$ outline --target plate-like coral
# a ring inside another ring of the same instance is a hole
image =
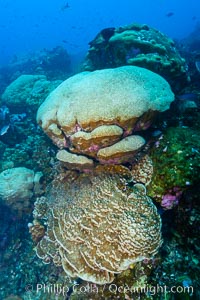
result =
[[[67,274],[73,277],[79,277],[85,280],[100,284],[112,282],[114,275],[128,269],[131,264],[142,260],[146,258],[152,258],[157,252],[161,244],[161,220],[156,208],[149,197],[144,193],[145,189],[128,187],[126,180],[120,176],[107,174],[100,172],[99,174],[87,175],[80,175],[74,182],[68,174],[61,174],[54,180],[47,196],[46,203],[44,197],[40,198],[36,201],[34,214],[36,223],[38,226],[38,221],[42,223],[42,219],[47,220],[47,230],[45,235],[36,246],[37,255],[47,263],[53,261],[55,265],[62,266]],[[43,208],[48,202],[48,207],[45,214]]]

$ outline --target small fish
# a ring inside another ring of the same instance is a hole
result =
[[[63,11],[69,8],[70,8],[68,1],[67,3],[62,6],[61,9]]]
[[[167,152],[168,148],[168,146],[166,146],[163,150],[163,152]]]
[[[7,106],[3,105],[4,106],[0,107],[0,120],[4,121],[6,119],[6,115],[10,114],[9,113],[9,110]]]
[[[182,284],[184,288],[189,287],[192,285],[192,280],[189,278],[187,278],[183,280],[182,283]]]
[[[10,122],[12,123],[19,122],[25,119],[26,117],[26,113],[22,113],[20,114],[11,114],[10,117]]]
[[[199,154],[199,151],[197,149],[193,148],[192,149],[192,153],[196,153]]]
[[[164,214],[165,210],[161,207],[157,209],[158,214],[162,216]]]
[[[195,61],[195,65],[198,72],[200,72],[200,61]]]
[[[173,12],[169,12],[164,16],[168,17],[168,18],[173,16],[175,14]]]
[[[1,136],[5,135],[8,131],[8,130],[10,127],[9,123],[8,125],[4,125],[1,129],[0,132],[0,136]]]
[[[199,95],[194,93],[184,93],[186,94],[178,95],[177,96],[178,100],[185,101],[189,101],[187,100],[194,101],[199,99]]]
[[[162,131],[158,130],[156,130],[152,132],[152,136],[155,137],[157,137],[161,135],[162,133]]]

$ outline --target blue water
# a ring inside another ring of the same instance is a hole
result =
[[[45,48],[51,48],[60,45],[64,46],[70,54],[77,54],[87,51],[88,47],[88,42],[91,41],[100,30],[106,27],[116,27],[125,25],[133,22],[144,23],[154,27],[173,38],[182,39],[191,33],[200,20],[200,0],[140,0],[136,1],[132,0],[71,0],[67,1],[61,0],[0,0],[0,64],[5,64],[15,55],[20,55]]]

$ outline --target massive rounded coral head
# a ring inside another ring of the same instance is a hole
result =
[[[113,153],[114,157],[99,159],[101,148],[111,147],[128,136],[134,134],[134,132],[147,129],[153,121],[156,114],[163,111],[167,110],[174,99],[174,96],[167,81],[157,74],[143,68],[132,66],[118,67],[120,68],[99,70],[92,72],[82,72],[66,80],[51,93],[40,107],[37,114],[37,121],[42,128],[59,148],[67,148],[71,153],[82,154],[104,162],[113,161],[116,155]],[[134,146],[132,150],[133,152],[138,149]],[[118,149],[120,147],[116,146],[114,148]]]

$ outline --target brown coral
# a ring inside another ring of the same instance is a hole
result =
[[[66,273],[73,277],[77,276],[85,280],[94,282],[100,284],[111,282],[114,278],[114,274],[120,273],[124,270],[128,269],[131,264],[153,256],[157,251],[161,244],[161,220],[150,198],[136,188],[131,190],[126,181],[123,177],[103,174],[84,175],[80,175],[78,179],[72,182],[66,177],[62,176],[54,180],[52,186],[49,191],[48,197],[49,213],[44,217],[48,219],[48,225],[46,234],[37,246],[37,255],[46,262],[52,261],[57,265],[61,264]]]
[[[146,154],[138,161],[133,164],[132,166],[131,173],[134,181],[143,183],[144,185],[148,185],[151,181],[153,174],[153,163],[150,157]]]
[[[71,151],[76,152],[81,152],[90,156],[96,156],[97,151],[101,148],[109,146],[120,140],[123,134],[123,129],[116,125],[103,125],[98,127],[91,132],[89,132],[79,131],[72,135],[70,139],[72,145],[70,148]]]
[[[34,224],[29,224],[29,231],[31,235],[33,241],[37,243],[42,239],[45,233],[45,229],[44,226],[37,222],[34,222]]]
[[[140,136],[136,135],[134,135],[126,137],[117,143],[109,147],[105,147],[105,148],[99,150],[97,154],[97,157],[101,163],[107,163],[118,164],[125,163],[129,161],[133,160],[134,154],[136,154],[139,149],[145,144],[145,140]]]

